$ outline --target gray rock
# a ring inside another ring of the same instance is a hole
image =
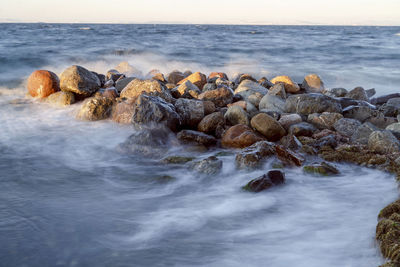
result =
[[[315,113],[308,115],[307,121],[312,124],[316,127],[321,130],[323,129],[327,129],[334,130],[333,125],[339,120],[343,118],[343,114],[337,113],[323,112],[322,114]]]
[[[393,134],[389,131],[375,131],[373,132],[372,132],[369,138],[368,145],[369,149],[370,149],[378,153],[384,154],[387,153],[399,152],[400,150],[400,144],[399,142]]]
[[[46,102],[55,107],[64,107],[72,104],[75,103],[75,97],[73,93],[69,92],[65,92],[59,91],[48,96],[45,100]]]
[[[259,103],[259,109],[266,109],[271,111],[275,111],[281,113],[283,113],[285,110],[285,101],[279,96],[267,94],[266,95],[262,97],[261,101]],[[283,85],[281,84],[280,84],[281,86]]]
[[[368,98],[370,98],[376,94],[376,92],[375,88],[371,88],[371,89],[366,90],[366,95],[367,93]]]
[[[281,116],[278,122],[281,124],[284,129],[289,130],[289,127],[292,125],[302,122],[302,119],[300,115],[296,114],[286,114]]]
[[[202,90],[203,92],[207,91],[214,90],[218,87],[217,86],[215,83],[207,83],[203,86]]]
[[[345,97],[341,98],[336,98],[336,100],[338,100],[342,107],[342,109],[344,109],[350,106],[366,106],[371,108],[372,109],[376,109],[376,107],[368,102],[367,101],[357,100]]]
[[[125,77],[127,78],[118,79],[120,80],[116,81],[115,86],[116,90],[120,93],[129,83],[135,79],[137,78],[133,77]]]
[[[367,145],[368,143],[369,137],[372,132],[379,130],[379,128],[368,122],[366,122],[359,126],[355,132],[351,137],[351,141],[354,143],[358,143],[360,144]]]
[[[286,99],[287,97],[287,96],[284,85],[283,83],[277,83],[271,87],[267,93],[267,95],[270,95],[279,96],[283,99]]]
[[[122,77],[126,75],[120,73],[116,70],[114,69],[109,70],[106,74],[106,81],[111,80],[115,82]]]
[[[100,87],[101,83],[98,77],[94,74],[88,70],[80,66],[74,65],[64,70],[60,77],[60,87],[62,91],[75,93],[75,94],[87,97],[96,92]]]
[[[369,101],[369,98],[365,90],[361,87],[357,87],[347,93],[346,96],[346,97],[351,98],[357,100]]]
[[[233,88],[234,86],[233,82],[230,81],[223,78],[218,78],[215,82],[215,83],[217,87],[224,86],[228,87],[229,88]]]
[[[217,128],[222,126],[225,124],[224,115],[220,112],[215,112],[206,116],[202,119],[198,125],[198,130],[205,133],[214,135]]]
[[[400,108],[399,108],[395,106],[389,105],[386,103],[379,107],[379,110],[384,116],[389,117],[396,117],[399,113],[400,115]]]
[[[140,128],[145,125],[155,126],[153,124],[165,124],[169,128],[174,131],[175,131],[179,128],[181,121],[180,117],[172,104],[168,103],[161,98],[157,96],[150,96],[143,94],[138,97],[133,112],[132,121],[133,125]]]
[[[275,151],[275,144],[270,142],[264,141],[260,141],[244,149],[239,153],[237,154],[235,159],[237,168],[242,169],[251,169],[261,167],[261,166],[265,159],[269,157],[274,155]]]
[[[377,105],[381,105],[385,103],[390,99],[392,98],[396,98],[400,97],[400,93],[393,93],[395,94],[390,94],[374,98],[373,97],[370,101],[371,104]]]
[[[317,93],[322,93],[324,90],[325,89],[324,84],[320,77],[316,74],[310,74],[305,77],[301,87],[305,89],[307,93],[308,92]]]
[[[400,109],[400,97],[394,97],[396,98],[392,98],[388,100],[386,104],[390,106],[392,106]]]
[[[343,118],[339,120],[334,124],[334,129],[339,133],[346,136],[351,137],[356,131],[361,124],[358,120],[345,118]]]
[[[301,122],[290,126],[289,130],[289,134],[291,135],[298,136],[312,136],[317,130],[318,129],[311,124],[306,122]]]
[[[280,143],[283,147],[288,149],[295,150],[299,149],[302,147],[302,143],[300,142],[296,136],[288,134],[288,135],[285,136],[281,138]]]
[[[267,77],[262,77],[262,78],[258,80],[258,83],[262,86],[268,89],[269,89],[275,85],[266,78]]]
[[[103,97],[90,97],[92,98],[87,98],[83,103],[77,115],[77,119],[84,120],[95,121],[105,119],[109,117],[111,113],[113,102],[111,99]]]
[[[379,128],[384,129],[389,125],[397,122],[397,119],[392,117],[388,117],[384,116],[385,115],[380,112],[377,112],[375,115],[367,119],[366,122],[370,122],[371,123]]]
[[[204,106],[203,101],[181,98],[177,100],[176,99],[175,106],[176,111],[180,116],[181,118],[181,122],[182,126],[186,126],[194,128],[197,128],[198,123],[204,118]]]
[[[194,162],[190,164],[190,168],[200,173],[210,175],[219,173],[221,171],[223,164],[221,160],[214,156],[210,157],[200,161]]]
[[[224,116],[225,120],[230,123],[230,125],[242,124],[249,125],[249,121],[248,114],[244,111],[242,107],[233,105],[235,106],[230,106]]]
[[[370,107],[366,106],[350,106],[344,109],[343,110],[343,116],[346,118],[350,118],[358,120],[361,122],[363,122],[374,115],[375,113]]]
[[[392,135],[394,135],[398,138],[400,138],[400,123],[395,123],[388,125],[386,128],[386,130],[388,130],[394,134]]]
[[[181,130],[177,135],[177,139],[183,143],[195,143],[200,144],[206,146],[211,146],[216,144],[217,140],[212,136],[201,132],[190,130]]]
[[[246,79],[241,82],[234,92],[236,94],[238,94],[242,96],[244,100],[245,100],[251,103],[257,107],[258,107],[260,101],[263,96],[267,94],[268,90],[264,87],[260,85],[256,82],[249,80]]]
[[[258,114],[260,113],[264,113],[270,116],[276,120],[278,121],[280,119],[281,115],[281,113],[273,110],[263,109],[262,108],[259,112],[255,113],[252,117],[253,117]]]
[[[343,97],[349,92],[344,88],[333,88],[329,90],[326,90],[325,89],[324,94],[331,97]]]
[[[286,133],[285,129],[272,117],[264,113],[259,113],[251,119],[251,126],[267,138],[268,141],[277,141],[282,137],[287,134]]]
[[[285,108],[286,112],[291,113],[296,113],[306,115],[314,113],[331,112],[341,113],[342,109],[340,103],[335,99],[321,94],[317,94],[311,93],[313,94],[306,94],[292,95],[288,97],[285,104]]]

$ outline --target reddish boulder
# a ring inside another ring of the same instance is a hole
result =
[[[37,70],[32,73],[28,79],[28,83],[27,87],[30,95],[34,97],[44,98],[58,91],[60,91],[60,84],[59,79],[56,74],[50,71],[44,70]]]
[[[249,127],[246,125],[240,124],[236,124],[238,125],[233,126],[226,131],[222,137],[222,141],[221,143],[223,147],[230,148],[244,148],[249,146],[259,141],[262,141],[266,139],[264,138],[255,132]]]

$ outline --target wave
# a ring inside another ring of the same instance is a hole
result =
[[[400,33],[395,33],[397,34],[393,34],[396,36],[400,36]]]
[[[91,28],[89,27],[80,27],[79,30],[91,30]]]

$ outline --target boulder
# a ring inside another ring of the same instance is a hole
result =
[[[295,83],[292,80],[289,76],[278,76],[274,78],[270,81],[274,84],[281,83],[283,83],[285,88],[286,92],[291,93],[296,93],[300,91],[300,87]]]
[[[368,145],[369,137],[372,132],[377,131],[380,129],[368,122],[366,122],[364,123],[358,127],[354,134],[351,137],[351,141],[354,143],[358,143],[364,145]]]
[[[216,78],[215,84],[217,87],[224,86],[228,87],[229,88],[233,88],[234,86],[233,82],[230,81],[222,78],[218,78],[217,80]]]
[[[308,115],[307,121],[312,124],[319,129],[328,129],[333,130],[334,128],[334,124],[339,120],[343,118],[343,114],[337,113],[323,112],[322,114],[315,113],[311,114]]]
[[[302,119],[300,115],[296,114],[286,114],[281,116],[278,122],[280,123],[285,130],[289,130],[289,127],[294,124],[296,124],[302,122]]]
[[[244,149],[237,154],[235,159],[237,168],[242,169],[248,169],[260,167],[263,160],[270,156],[273,156],[275,152],[275,144],[271,143],[267,141],[260,141]]]
[[[157,96],[162,98],[166,101],[168,102],[172,102],[172,97],[169,92],[159,81],[155,80],[151,80],[133,79],[121,92],[120,97],[123,98],[130,98],[137,99],[142,93],[146,93],[150,95]]]
[[[44,98],[58,91],[60,91],[60,84],[59,79],[56,74],[50,71],[44,70],[36,70],[29,76],[27,84],[28,91],[31,96],[34,97]]]
[[[217,107],[224,107],[228,104],[232,103],[233,99],[233,93],[231,89],[223,86],[218,88],[214,90],[207,91],[202,93],[198,96],[198,99],[205,101],[210,101],[214,103]]]
[[[283,113],[285,110],[285,101],[279,96],[267,94],[264,96],[263,96],[259,103],[259,109],[265,109],[271,111],[275,111],[281,113]]]
[[[58,107],[64,107],[72,104],[75,103],[75,97],[73,93],[69,92],[64,92],[60,91],[50,95],[46,98],[46,102],[53,106]]]
[[[333,126],[336,131],[341,134],[348,137],[351,137],[356,131],[361,124],[358,120],[345,118],[341,118],[343,119],[338,120]]]
[[[268,141],[278,141],[281,137],[285,135],[286,133],[285,129],[272,117],[264,113],[259,113],[251,119],[251,126],[267,138]]]
[[[274,186],[280,185],[285,183],[285,175],[282,171],[278,170],[269,170],[268,173],[250,181],[247,185],[243,187],[244,190],[252,192],[261,192],[261,191],[269,189]]]
[[[196,128],[199,123],[204,117],[204,105],[202,101],[182,98],[180,98],[175,102],[175,106],[176,112],[180,115],[181,119],[181,122],[182,126],[186,126],[194,128]]]
[[[374,115],[376,113],[368,106],[350,106],[343,109],[343,116],[346,118],[350,118],[355,119],[361,122],[363,122]]]
[[[318,93],[322,93],[324,90],[324,84],[320,77],[316,74],[308,74],[304,79],[302,86],[306,91],[307,92]]]
[[[247,80],[242,81],[239,85],[234,92],[234,93],[242,96],[244,100],[245,100],[251,103],[257,107],[258,107],[259,103],[260,102],[262,97],[267,94],[268,90],[264,87],[260,85],[256,82],[249,80],[245,79]]]
[[[280,83],[277,83],[271,87],[267,93],[267,95],[279,96],[283,99],[286,99],[287,97],[287,95],[285,89],[284,84]]]
[[[318,129],[311,124],[306,122],[301,122],[290,126],[289,130],[289,134],[291,135],[298,136],[312,136],[317,130]]]
[[[169,83],[176,84],[185,78],[185,77],[182,72],[178,71],[174,71],[170,73],[167,76],[167,80]]]
[[[199,72],[195,72],[177,83],[179,85],[183,83],[188,80],[189,81],[195,85],[199,88],[203,88],[203,86],[207,83],[207,79],[205,75]]]
[[[370,88],[372,89],[365,90],[368,97],[369,98],[370,98],[376,94],[376,92],[375,88]]]
[[[170,91],[175,98],[181,98],[179,97],[188,98],[198,98],[198,96],[201,92],[199,88],[188,80],[184,82],[177,87]]]
[[[108,71],[107,72],[105,76],[105,77],[107,81],[111,80],[111,81],[115,82],[122,77],[126,76],[125,75],[120,73],[118,70],[112,69]]]
[[[302,156],[294,152],[290,149],[289,148],[285,148],[282,146],[278,145],[274,148],[276,149],[276,154],[279,160],[288,165],[290,165],[301,166],[305,160]]]
[[[211,146],[216,144],[217,140],[212,136],[201,132],[190,130],[181,130],[177,135],[177,139],[183,143],[195,143],[203,145],[207,147],[207,146]]]
[[[348,92],[349,91],[344,88],[331,88],[333,89],[325,90],[323,93],[328,96],[333,97],[345,97],[345,96]]]
[[[134,99],[125,99],[127,100],[117,102],[117,104],[113,106],[112,115],[112,120],[118,123],[127,124],[133,123],[132,122],[132,118],[134,111],[135,104],[136,100]]]
[[[115,84],[115,86],[116,90],[120,93],[130,82],[136,79],[135,77],[127,77],[125,78],[119,79]]]
[[[94,93],[100,88],[101,84],[99,78],[94,74],[88,70],[80,66],[74,65],[64,70],[60,77],[60,87],[62,91],[67,92],[71,92],[77,95],[85,97],[89,96]]]
[[[341,113],[342,109],[340,103],[335,99],[322,94],[318,94],[310,93],[312,94],[307,94],[293,95],[288,97],[285,104],[285,108],[286,112],[291,113],[297,113],[303,115],[308,115],[314,113],[333,112],[337,113]]]
[[[202,91],[203,92],[213,90],[214,90],[218,87],[217,86],[215,83],[207,83],[203,86]]]
[[[100,92],[103,97],[114,99],[118,97],[118,93],[116,89],[113,87],[108,87],[110,88],[102,89]]]
[[[143,94],[138,97],[133,111],[132,120],[133,125],[139,128],[142,126],[147,125],[154,126],[154,124],[163,124],[173,131],[175,131],[180,127],[181,119],[177,112],[172,104],[168,103],[161,98],[157,96],[150,96]]]
[[[302,147],[302,143],[300,142],[296,136],[289,134],[281,138],[280,143],[284,148],[288,148],[294,150],[296,150]]]
[[[369,101],[369,98],[365,90],[361,87],[357,87],[347,93],[345,97],[350,98],[357,100]]]
[[[224,163],[221,160],[214,156],[212,156],[203,160],[194,162],[190,165],[190,168],[200,173],[207,174],[207,175],[216,174],[220,172]]]
[[[224,134],[222,137],[221,143],[223,147],[228,148],[244,148],[249,146],[259,141],[261,141],[265,140],[264,138],[253,131],[250,127],[246,125],[239,124],[229,128]]]
[[[224,117],[227,123],[228,121],[230,125],[234,125],[239,124],[249,125],[249,121],[248,114],[244,111],[242,107],[238,106],[230,106],[224,116]]]
[[[87,99],[83,102],[83,103],[77,115],[77,119],[84,120],[95,121],[105,119],[109,117],[111,113],[113,102],[111,99],[103,97],[92,97]]]
[[[214,135],[217,128],[222,126],[225,124],[224,115],[220,112],[215,112],[205,116],[200,122],[198,125],[198,130],[207,134],[211,134]]]
[[[249,74],[244,74],[243,73],[236,75],[236,77],[234,79],[235,84],[239,85],[241,83],[246,80],[252,81],[253,82],[257,82],[257,80]]]
[[[368,142],[368,148],[373,151],[383,154],[388,153],[399,152],[400,150],[400,144],[396,137],[389,131],[385,130],[386,131],[375,131],[370,134]]]
[[[146,79],[152,79],[157,80],[164,84],[168,82],[167,81],[164,76],[161,72],[161,71],[157,69],[152,69],[154,70],[150,70],[145,76]]]
[[[313,174],[325,176],[329,176],[339,174],[339,172],[337,168],[330,164],[326,162],[322,162],[320,163],[316,163],[309,165],[304,166],[303,168],[304,172]]]

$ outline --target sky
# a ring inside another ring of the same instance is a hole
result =
[[[0,0],[0,22],[24,22],[87,23],[181,23],[204,24],[250,24],[321,25],[393,25],[400,26],[400,0],[278,0],[274,1],[266,0],[161,0]]]

